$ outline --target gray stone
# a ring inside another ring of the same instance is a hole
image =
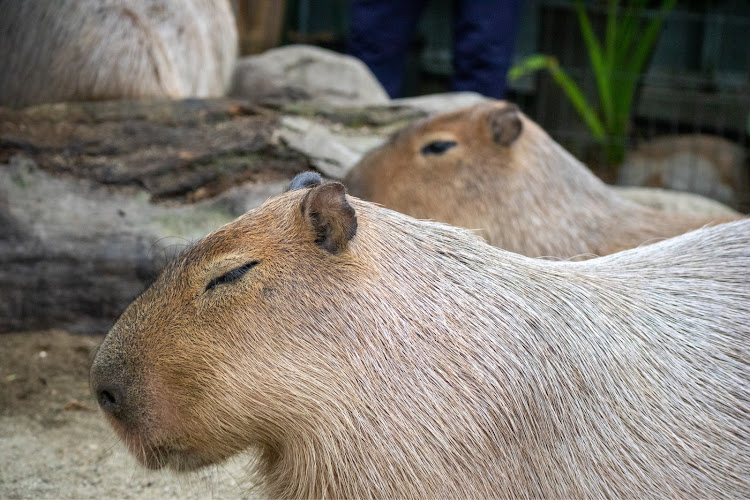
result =
[[[389,100],[388,95],[365,64],[356,58],[317,47],[302,45],[290,45],[269,50],[260,55],[241,58],[237,62],[229,95],[258,101],[279,103],[304,101],[349,106],[386,104]]]
[[[340,126],[336,127],[311,119],[295,116],[284,116],[276,133],[279,140],[283,140],[288,147],[307,156],[314,167],[327,176],[337,179],[342,179],[366,151],[379,145],[383,142],[384,138],[382,134],[359,134]]]
[[[462,108],[471,106],[491,99],[475,92],[463,91],[465,92],[452,92],[433,94],[414,97],[395,99],[391,101],[391,105],[396,106],[403,106],[421,110],[431,114],[438,113],[447,112]]]
[[[0,219],[3,223],[3,236],[0,240],[0,297],[0,332],[56,326],[84,332],[105,332],[130,301],[150,283],[169,259],[192,242],[283,190],[287,182],[250,183],[232,188],[215,198],[193,204],[155,204],[146,190],[114,191],[106,186],[87,179],[57,177],[40,170],[31,159],[15,155],[7,165],[0,165]]]

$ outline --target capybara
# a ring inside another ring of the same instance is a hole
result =
[[[490,101],[415,122],[396,133],[386,142],[365,155],[351,170],[344,181],[351,194],[418,218],[432,219],[472,229],[478,229],[491,245],[532,257],[580,258],[604,255],[679,234],[715,222],[724,222],[733,218],[698,218],[663,212],[636,204],[620,197],[520,111],[516,105],[501,101]]]
[[[237,27],[229,0],[1,0],[0,5],[0,106],[18,107],[50,102],[131,98],[173,98],[218,96],[224,94],[231,78],[238,49]]]
[[[580,262],[531,259],[490,246],[468,230],[419,220],[346,195],[341,183],[321,184],[309,175],[293,181],[291,190],[204,237],[167,266],[156,282],[128,307],[100,346],[91,369],[91,388],[106,416],[133,453],[146,467],[188,470],[215,463],[244,450],[255,450],[258,486],[271,498],[499,498],[650,497],[707,498],[750,497],[750,220],[701,229],[676,238],[605,257]]]

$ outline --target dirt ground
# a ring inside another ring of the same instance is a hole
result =
[[[249,458],[241,457],[215,468],[188,475],[148,471],[137,464],[100,414],[88,388],[88,371],[93,350],[103,337],[71,335],[61,330],[0,334],[0,499],[41,498],[99,498],[156,499],[253,498],[252,485],[245,480],[245,468]]]

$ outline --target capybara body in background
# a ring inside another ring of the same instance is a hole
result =
[[[184,252],[123,314],[100,346],[91,370],[91,387],[108,419],[139,460],[151,468],[195,469],[249,449],[257,452],[257,483],[269,497],[394,498],[646,497],[709,498],[750,496],[750,275],[750,220],[725,224],[614,255],[581,262],[535,260],[492,247],[468,231],[433,222],[421,221],[345,195],[342,184],[319,184],[309,179],[293,182],[294,189],[213,232]]]
[[[232,74],[238,50],[237,26],[229,0],[2,0],[0,4],[0,106],[19,107],[50,102],[131,98],[173,98],[218,96],[224,94]]]
[[[588,257],[604,255],[679,234],[715,222],[724,222],[733,218],[698,218],[655,210],[621,198],[512,104],[501,101],[491,101],[421,120],[406,127],[366,155],[351,170],[344,181],[352,195],[375,202],[417,218],[436,220],[471,229],[478,229],[491,245],[532,257]]]

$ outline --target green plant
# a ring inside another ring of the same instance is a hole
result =
[[[546,69],[562,89],[597,141],[604,149],[608,163],[621,163],[625,153],[625,140],[629,125],[634,97],[638,81],[659,34],[665,17],[675,6],[677,0],[663,0],[655,16],[645,20],[646,0],[630,0],[623,7],[618,0],[607,0],[604,40],[599,40],[594,32],[589,16],[582,0],[576,0],[575,7],[581,33],[586,46],[597,87],[597,103],[590,103],[576,83],[560,65],[555,57],[541,54],[530,55],[513,66],[508,75],[510,80],[515,80],[530,72]]]

